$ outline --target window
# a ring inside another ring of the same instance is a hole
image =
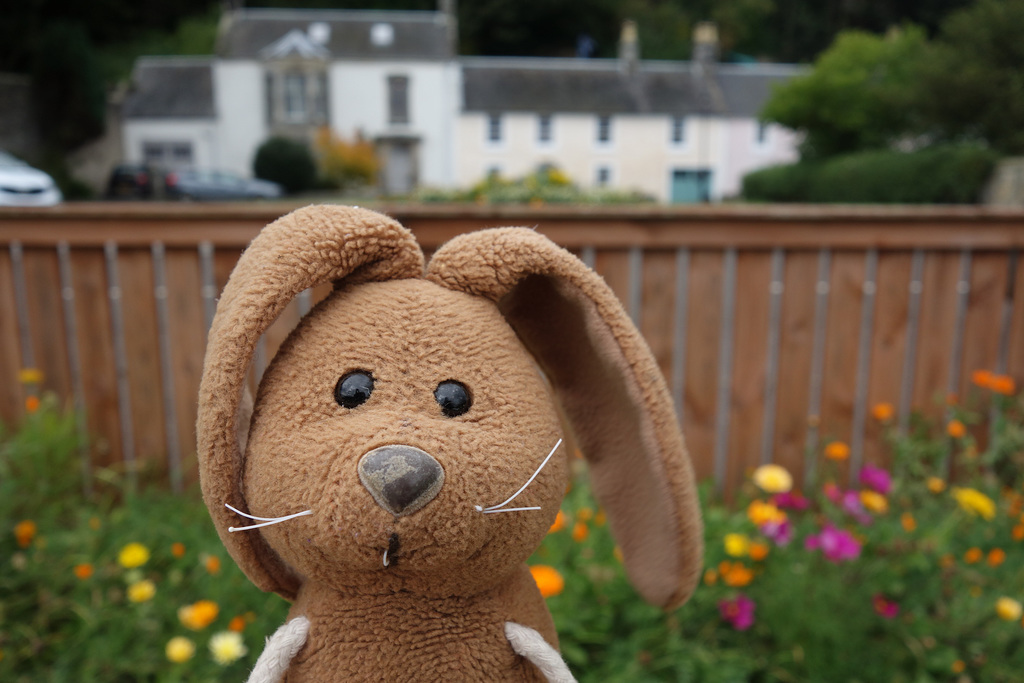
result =
[[[142,154],[144,162],[163,168],[178,168],[193,165],[193,150],[192,143],[177,141],[173,142],[155,141],[144,141],[142,147]]]
[[[595,184],[599,187],[607,187],[611,181],[611,169],[607,166],[601,166],[597,168],[596,173]]]
[[[685,118],[680,116],[672,117],[671,126],[671,142],[676,145],[682,145],[685,141]]]
[[[389,122],[392,124],[407,124],[410,122],[409,111],[409,78],[406,76],[388,76],[388,96]]]
[[[305,122],[307,118],[306,79],[303,73],[288,73],[284,75],[283,86],[284,117],[286,121],[297,122]]]
[[[611,117],[606,115],[598,116],[597,127],[597,141],[601,143],[609,143],[611,140]]]
[[[499,143],[502,139],[502,119],[500,114],[491,114],[488,116],[487,129],[487,141],[491,143]]]
[[[765,146],[768,142],[768,138],[769,128],[767,122],[758,122],[755,139],[758,146]]]
[[[541,143],[550,143],[552,140],[552,116],[549,114],[542,114],[538,116],[537,140]]]

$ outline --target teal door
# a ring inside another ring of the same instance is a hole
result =
[[[672,171],[671,203],[697,203],[710,201],[711,180],[712,174],[709,170],[677,170]]]

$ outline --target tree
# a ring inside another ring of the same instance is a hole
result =
[[[885,147],[915,130],[917,124],[911,100],[915,73],[927,43],[924,31],[915,27],[908,27],[882,36],[858,31],[843,32],[815,63],[812,71],[777,88],[761,113],[762,120],[778,123],[803,133],[805,137],[801,149],[803,158],[819,158],[860,150]]]
[[[928,125],[929,132],[937,139],[980,141],[999,151],[1010,154],[1024,154],[1024,13],[1024,0],[982,0],[969,8],[952,14],[943,25],[940,35],[930,46],[918,69],[917,96],[922,117]]]
[[[35,110],[42,136],[52,151],[68,151],[102,134],[105,128],[105,89],[91,42],[84,29],[79,25],[61,22],[49,26],[43,33],[39,44],[32,78]]]
[[[312,188],[316,179],[316,166],[311,152],[308,146],[300,142],[282,137],[271,137],[258,147],[254,160],[254,175],[258,178],[280,183],[289,193],[299,192]]]

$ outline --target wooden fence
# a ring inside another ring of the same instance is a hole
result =
[[[736,207],[664,208],[456,207],[395,205],[378,207],[410,227],[428,252],[458,233],[498,225],[532,225],[594,266],[619,296],[646,337],[672,389],[698,474],[729,493],[755,465],[773,460],[803,478],[816,461],[807,455],[834,438],[851,444],[850,470],[882,458],[880,426],[870,417],[870,406],[883,401],[896,406],[896,423],[904,427],[912,410],[942,416],[947,395],[965,396],[973,369],[990,369],[1024,380],[1024,268],[1017,268],[1017,253],[1024,245],[1024,212],[970,208]],[[82,463],[87,484],[91,467],[123,464],[131,472],[141,459],[157,466],[176,490],[196,479],[194,422],[206,333],[219,294],[240,252],[262,226],[293,207],[282,205],[95,204],[0,212],[0,420],[17,422],[31,393],[50,390],[77,408],[91,441]],[[303,293],[266,334],[253,370],[257,378],[289,330],[324,291]],[[19,382],[19,370],[34,367],[44,374],[41,388]]]

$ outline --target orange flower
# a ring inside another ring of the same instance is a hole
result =
[[[589,521],[593,518],[594,514],[592,509],[588,507],[584,507],[579,509],[577,513],[577,518],[583,522]]]
[[[966,663],[962,660],[958,659],[952,664],[951,668],[952,672],[956,674],[962,673],[966,668]]]
[[[987,562],[991,567],[998,567],[1006,560],[1006,552],[1000,548],[994,548],[988,553]]]
[[[31,520],[23,520],[15,526],[14,531],[17,542],[20,547],[25,548],[29,546],[37,533],[37,526],[35,522]]]
[[[891,403],[885,402],[881,402],[874,405],[871,411],[874,418],[880,422],[887,422],[893,418],[895,411],[894,407]]]
[[[762,543],[756,542],[750,544],[748,552],[751,559],[755,561],[761,561],[765,559],[769,552],[769,545]]]
[[[825,448],[824,453],[827,458],[837,461],[843,461],[849,458],[850,452],[849,446],[845,443],[840,441],[832,441]]]
[[[221,562],[219,558],[215,556],[209,556],[205,559],[204,564],[205,568],[209,574],[214,575],[219,574],[221,567]]]
[[[984,388],[990,388],[991,382],[994,376],[993,372],[986,370],[976,370],[971,373],[971,382],[977,386]]]
[[[955,439],[962,439],[966,434],[966,427],[959,419],[952,419],[947,425],[946,431],[949,436]]]
[[[583,542],[589,535],[589,530],[586,524],[582,522],[578,522],[573,525],[572,536],[573,540],[579,543]]]
[[[233,617],[229,623],[228,628],[229,631],[239,632],[243,631],[247,623],[245,617],[241,615]]]
[[[216,618],[219,612],[219,607],[215,602],[207,600],[200,600],[195,603],[179,608],[178,613],[179,619],[183,625],[192,630],[200,630],[210,625]]]
[[[947,553],[941,557],[939,561],[940,567],[945,568],[952,567],[955,563],[955,557],[951,554]]]
[[[708,568],[705,572],[703,577],[703,581],[705,585],[711,586],[716,584],[718,579],[718,572],[712,568]]]
[[[964,554],[964,559],[968,564],[972,564],[976,563],[982,559],[983,553],[980,548],[972,547]]]
[[[35,413],[39,409],[40,405],[40,399],[36,396],[29,396],[25,401],[25,408],[28,413]]]
[[[903,529],[908,533],[913,532],[917,527],[916,521],[910,512],[904,512],[901,516],[901,524]]]
[[[597,512],[594,517],[594,524],[597,526],[603,526],[606,524],[607,520],[606,514],[603,509],[599,508]]]
[[[566,522],[566,516],[563,511],[559,510],[553,523],[549,528],[548,533],[555,533],[565,528]]]
[[[731,587],[742,587],[750,584],[754,576],[753,571],[742,564],[737,562],[730,565],[727,571],[723,573],[722,578],[724,583]]]
[[[560,594],[564,589],[564,580],[560,573],[554,568],[546,565],[536,565],[528,567],[543,597],[548,598]]]
[[[991,379],[989,387],[993,392],[1009,396],[1014,394],[1016,389],[1014,379],[1006,375],[994,375]]]
[[[1018,524],[1013,527],[1011,534],[1014,540],[1019,541],[1024,540],[1024,524]]]
[[[787,520],[786,513],[773,504],[755,498],[748,506],[747,511],[748,518],[758,527],[770,522],[781,523]]]
[[[186,551],[185,545],[180,542],[176,542],[172,544],[171,549],[172,555],[177,558],[183,557]]]
[[[73,569],[73,571],[76,577],[81,580],[85,580],[91,577],[94,573],[94,569],[92,565],[88,563],[77,564]]]

